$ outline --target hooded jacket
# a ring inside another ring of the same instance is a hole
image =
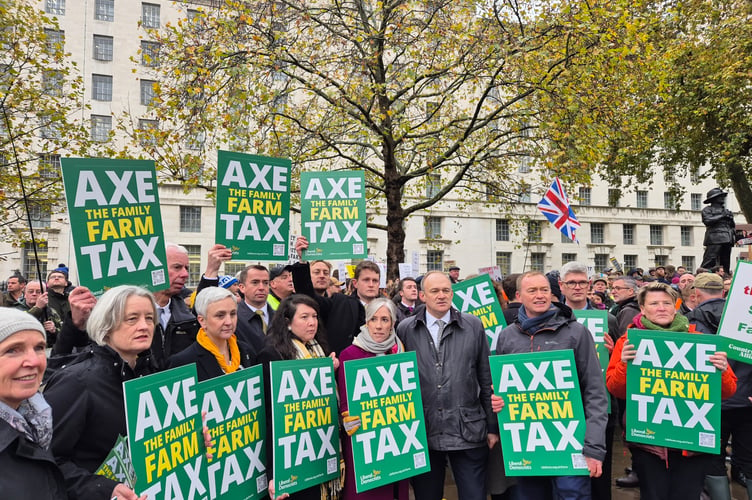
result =
[[[572,349],[574,355],[585,414],[586,427],[583,451],[584,455],[601,461],[605,460],[606,452],[605,435],[608,418],[607,407],[607,393],[603,383],[603,378],[593,339],[589,331],[575,319],[570,308],[561,303],[551,303],[557,312],[534,331],[524,331],[518,317],[514,323],[500,332],[497,343],[496,354],[509,354]]]

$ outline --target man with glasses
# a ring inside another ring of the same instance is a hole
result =
[[[629,324],[631,324],[635,316],[640,313],[640,309],[636,299],[636,293],[639,288],[634,278],[629,277],[621,277],[618,279],[614,280],[611,290],[615,303],[615,307],[610,312],[616,316],[617,324],[617,328],[613,336],[614,342],[625,333]]]

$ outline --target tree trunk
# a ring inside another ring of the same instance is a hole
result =
[[[740,208],[745,218],[747,223],[752,222],[752,189],[749,180],[746,175],[743,165],[738,160],[728,164],[728,176]]]

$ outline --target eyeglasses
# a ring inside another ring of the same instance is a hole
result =
[[[588,286],[589,285],[589,281],[565,281],[567,282],[563,282],[563,284],[570,288],[584,288]]]

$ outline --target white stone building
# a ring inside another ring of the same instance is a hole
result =
[[[638,266],[646,269],[657,264],[683,265],[692,270],[702,261],[704,228],[699,216],[707,191],[716,185],[710,180],[696,184],[685,179],[687,195],[678,201],[672,199],[661,178],[653,184],[619,194],[597,180],[589,187],[570,188],[569,197],[581,200],[574,208],[582,227],[578,233],[579,245],[564,238],[535,208],[541,193],[515,204],[512,215],[499,215],[507,211],[481,203],[467,205],[451,198],[406,221],[406,261],[414,250],[419,252],[421,272],[458,265],[462,276],[477,272],[478,267],[499,265],[503,273],[534,269],[549,271],[572,259],[585,262],[597,272],[612,266],[609,261],[612,256],[626,269]],[[93,139],[106,139],[118,115],[126,109],[143,121],[133,125],[143,127],[150,125],[147,107],[154,77],[151,69],[158,47],[149,41],[142,25],[155,28],[191,15],[198,4],[211,5],[210,1],[192,2],[113,0],[40,0],[41,7],[58,19],[65,46],[82,73],[86,88],[85,99],[90,108],[83,111],[90,124]],[[201,189],[185,195],[180,186],[166,185],[160,189],[163,222],[167,240],[185,245],[191,254],[191,284],[195,284],[206,261],[206,253],[213,243],[214,227],[214,207]],[[37,239],[47,241],[38,254],[43,274],[64,262],[72,269],[71,281],[77,282],[69,225],[65,212],[40,216],[34,223]],[[17,247],[0,241],[0,282],[18,268],[29,277],[37,273],[30,246]],[[383,261],[386,255],[386,233],[369,229],[369,255]],[[244,263],[230,263],[224,272],[235,273]],[[729,208],[738,213],[736,201],[731,193],[728,198]],[[291,232],[299,231],[299,219],[293,215]],[[531,175],[522,164],[519,176]],[[739,257],[739,249],[733,249],[732,263]],[[736,222],[744,222],[739,214]]]

